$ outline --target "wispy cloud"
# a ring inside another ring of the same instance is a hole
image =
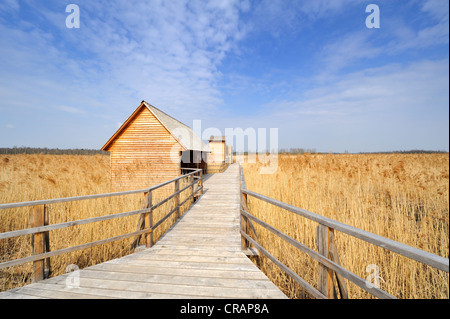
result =
[[[439,0],[428,0],[419,3],[422,14],[414,17],[415,21],[411,23],[412,17],[397,17],[399,6],[392,7],[389,3],[380,4],[382,24],[380,30],[370,30],[361,25],[360,27],[341,34],[332,41],[325,44],[317,56],[317,61],[324,67],[320,76],[330,77],[349,66],[361,67],[361,63],[369,64],[376,59],[382,59],[387,56],[394,56],[407,55],[414,50],[427,49],[439,45],[448,44],[449,33],[448,2]],[[311,6],[320,8],[320,3]],[[409,3],[405,5],[413,5]]]
[[[396,123],[411,136],[408,141],[431,140],[440,131],[448,129],[448,121],[443,120],[448,113],[448,50],[448,2],[443,0],[405,1],[402,5],[386,0],[379,0],[382,22],[379,30],[365,28],[365,3],[358,0],[271,1],[219,0],[140,1],[136,0],[79,0],[81,27],[77,29],[66,29],[65,3],[59,1],[5,0],[0,2],[0,121],[0,144],[33,145],[32,134],[5,129],[8,123],[40,131],[38,125],[47,127],[35,141],[48,146],[63,147],[71,134],[56,134],[64,123],[64,132],[77,132],[76,147],[99,147],[116,129],[116,123],[125,119],[144,99],[189,125],[193,119],[201,119],[210,127],[278,127],[287,144],[328,149],[328,142],[360,137],[360,144],[362,148],[370,130],[372,142],[395,136]],[[428,117],[441,125],[421,124],[420,120]],[[384,125],[386,134],[377,134],[377,125]],[[295,140],[296,135],[308,141],[308,146]],[[418,135],[416,126],[430,128]],[[78,133],[80,122],[87,127]],[[448,140],[439,137],[440,142],[448,145]]]
[[[5,0],[1,2],[0,3],[0,11],[10,12],[17,12],[20,8],[20,6],[18,0]]]
[[[297,99],[275,99],[262,106],[264,111],[241,118],[222,119],[224,127],[236,126],[247,127],[280,127],[280,147],[288,147],[292,145],[314,148],[321,151],[342,151],[346,150],[355,151],[392,150],[420,148],[429,149],[448,149],[449,101],[448,93],[449,77],[448,69],[449,63],[448,59],[437,61],[423,61],[411,63],[407,65],[389,64],[381,67],[369,68],[347,74],[332,82],[323,83],[319,81],[313,84],[314,88],[304,92],[304,97]],[[385,145],[391,145],[388,150]]]
[[[150,2],[117,0],[113,1],[79,1],[81,29],[66,29],[63,7],[54,0],[44,5],[33,3],[31,7],[54,27],[51,31],[35,25],[26,30],[14,24],[2,27],[2,57],[6,57],[15,68],[5,68],[1,77],[24,80],[22,74],[31,74],[45,82],[53,82],[53,90],[77,92],[92,91],[91,87],[104,92],[85,96],[102,97],[109,110],[122,106],[118,103],[124,100],[133,101],[132,107],[143,99],[176,111],[202,112],[220,105],[221,101],[220,95],[215,85],[219,75],[218,68],[228,51],[232,50],[243,34],[239,26],[239,10],[245,7],[238,1],[213,1],[206,4],[202,1],[190,1]],[[30,44],[36,49],[33,53],[27,50]],[[24,91],[24,86],[32,84],[27,81],[20,89]],[[33,87],[39,87],[43,83],[35,83]],[[117,99],[118,94],[123,98]]]
[[[57,106],[54,108],[65,112],[66,112],[74,114],[86,114],[87,112],[79,108],[69,106],[65,105],[59,105],[61,106]]]

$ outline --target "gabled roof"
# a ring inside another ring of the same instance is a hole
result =
[[[224,142],[226,139],[226,137],[224,136],[212,136],[209,138],[209,142]]]
[[[145,101],[142,101],[139,106],[120,127],[116,132],[106,143],[100,150],[107,150],[111,144],[115,139],[125,128],[131,120],[133,120],[137,113],[145,106],[156,118],[168,131],[178,142],[182,147],[185,150],[203,151],[205,152],[209,151],[208,147],[204,144],[200,138],[193,132],[191,128],[179,121],[170,116],[164,112],[153,106]]]

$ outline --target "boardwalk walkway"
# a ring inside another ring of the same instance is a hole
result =
[[[224,173],[212,175],[204,184],[204,194],[190,210],[152,247],[124,257],[86,268],[78,272],[59,276],[1,293],[0,298],[165,298],[169,299],[180,298],[192,299],[203,298],[287,298],[284,294],[257,268],[240,249],[239,218],[239,165],[233,164]]]

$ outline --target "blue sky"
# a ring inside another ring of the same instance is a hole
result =
[[[194,120],[202,120],[202,129],[214,127],[224,134],[226,128],[278,128],[278,148],[298,147],[311,148],[324,152],[362,152],[419,149],[449,151],[449,8],[446,0],[389,0],[377,1],[341,0],[287,1],[263,0],[173,1],[87,0],[74,1],[0,0],[0,147],[24,146],[58,148],[100,148],[141,102],[145,100],[192,127]],[[80,28],[67,28],[65,8],[70,2],[78,5],[80,12]],[[366,28],[366,5],[377,4],[380,10],[380,28]]]

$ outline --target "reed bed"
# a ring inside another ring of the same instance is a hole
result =
[[[7,203],[106,193],[110,192],[110,179],[109,156],[101,155],[50,155],[35,154],[31,155],[0,155],[0,203]],[[134,194],[121,196],[54,204],[48,205],[49,224],[53,224],[141,209],[144,205],[144,194]],[[50,252],[64,248],[137,231],[139,215],[126,217],[50,231]],[[51,258],[51,276],[62,275],[70,264],[82,268],[126,255],[132,252],[130,247],[135,238],[130,238],[58,256]],[[0,291],[22,286],[31,282],[32,262],[0,270]],[[0,262],[21,258],[31,255],[31,235],[0,240]],[[0,210],[0,232],[12,231],[30,227],[30,207]],[[174,207],[174,200],[171,200],[154,210],[153,219],[155,224]],[[156,229],[153,236],[155,242],[175,222],[175,213]],[[157,191],[153,198],[153,205],[163,199],[165,194],[173,193],[174,184],[172,183]],[[190,187],[180,194],[180,202],[190,195]],[[180,209],[181,213],[185,212],[193,200],[188,200]],[[187,186],[187,180],[183,179],[180,188]]]
[[[247,189],[353,226],[447,258],[449,254],[449,154],[305,154],[301,155],[279,155],[277,172],[270,175],[259,175],[260,163],[243,163]],[[342,265],[359,276],[370,281],[377,276],[380,288],[399,298],[449,298],[449,274],[339,232],[334,232]],[[304,244],[316,250],[316,223],[249,196],[249,208],[251,213]],[[317,289],[319,263],[255,224],[262,245]],[[310,298],[302,288],[264,257],[260,257],[254,261],[290,298]],[[349,282],[349,298],[373,298],[369,294]]]

